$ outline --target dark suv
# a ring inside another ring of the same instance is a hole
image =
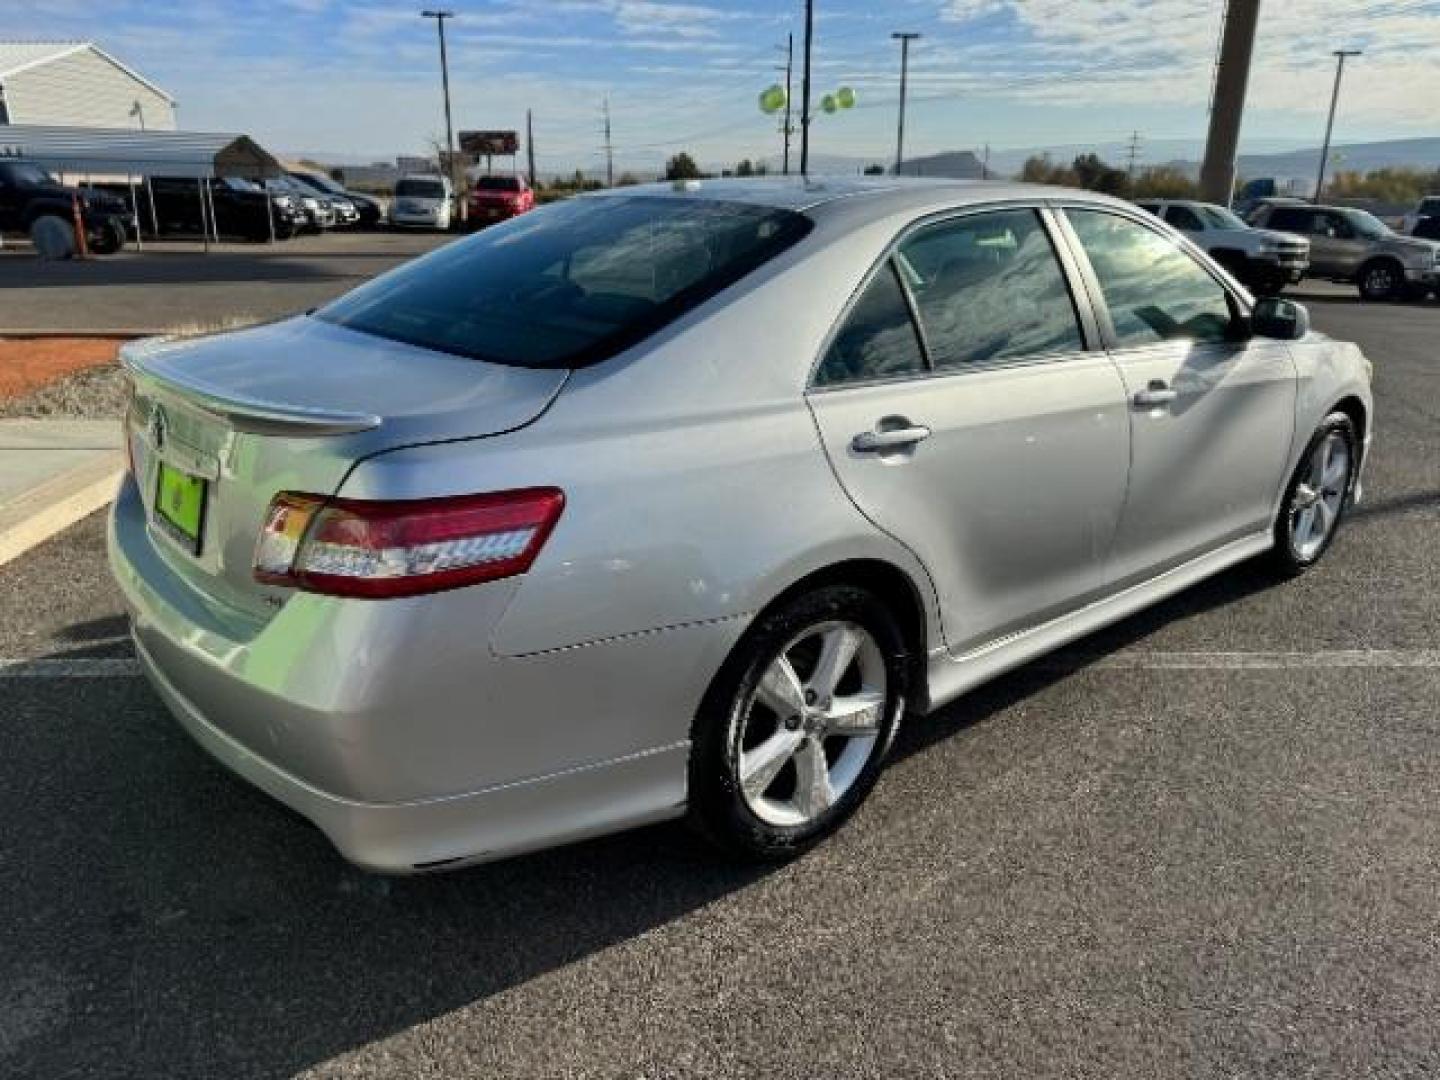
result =
[[[88,249],[99,254],[108,254],[118,250],[125,243],[127,207],[123,201],[107,193],[70,187],[62,184],[41,166],[22,160],[0,160],[0,233],[31,233],[35,223],[46,216],[61,219],[67,228],[72,227],[74,201],[78,196]]]
[[[150,182],[160,234],[203,234],[205,227],[201,199],[202,185],[208,185],[215,216],[215,231],[220,235],[266,242],[273,234],[276,239],[289,239],[305,224],[304,213],[294,199],[270,194],[254,182],[242,178],[228,177],[206,180],[154,177]],[[148,233],[155,226],[142,195],[140,215]]]

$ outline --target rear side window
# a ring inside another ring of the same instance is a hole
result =
[[[967,215],[923,229],[902,244],[896,259],[914,296],[934,368],[939,369],[976,365],[1023,357],[1083,350],[1084,344],[1073,301],[1057,257],[1037,213],[1029,208]]]
[[[926,369],[917,332],[892,262],[887,260],[850,312],[826,353],[816,374],[815,385],[824,386],[915,374]]]
[[[1097,276],[1120,346],[1138,346],[1177,338],[1209,343],[1228,340],[1233,317],[1228,293],[1210,274],[1174,241],[1125,218],[1107,212],[1073,209],[1065,211]]]
[[[1175,228],[1186,231],[1203,231],[1204,225],[1198,216],[1188,207],[1175,205],[1168,208],[1165,214],[1165,220]]]
[[[1309,233],[1313,231],[1312,227],[1314,212],[1302,207],[1275,207],[1266,220],[1265,227],[1299,233]]]
[[[523,186],[521,180],[517,177],[491,176],[481,176],[475,182],[475,187],[479,190],[504,191],[521,191]]]
[[[552,368],[585,366],[628,347],[729,286],[801,239],[810,230],[810,219],[791,211],[701,199],[635,196],[578,198],[548,206],[449,245],[372,281],[321,309],[316,317],[364,332],[441,351],[514,366]]]

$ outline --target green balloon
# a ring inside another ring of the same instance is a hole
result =
[[[822,99],[820,104],[822,111],[828,114],[832,114],[836,112],[838,107],[835,95],[827,94]]]
[[[856,100],[856,95],[852,88],[846,86],[839,89],[836,93],[835,97],[840,108],[847,109],[854,107]]]
[[[783,87],[774,83],[759,95],[759,103],[762,113],[771,114],[777,112],[786,105],[786,95]]]

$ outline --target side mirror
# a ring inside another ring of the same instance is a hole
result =
[[[1251,331],[1257,336],[1286,341],[1300,340],[1306,336],[1310,329],[1310,319],[1308,311],[1303,305],[1291,300],[1275,297],[1265,297],[1257,301],[1251,313]]]

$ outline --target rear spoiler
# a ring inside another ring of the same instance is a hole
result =
[[[175,339],[164,337],[153,337],[125,344],[119,351],[120,365],[136,380],[142,379],[178,392],[204,410],[225,419],[234,429],[240,432],[298,437],[348,434],[378,428],[383,421],[374,414],[322,410],[284,405],[253,398],[207,386],[202,380],[170,370],[159,372],[156,364],[158,348]]]

